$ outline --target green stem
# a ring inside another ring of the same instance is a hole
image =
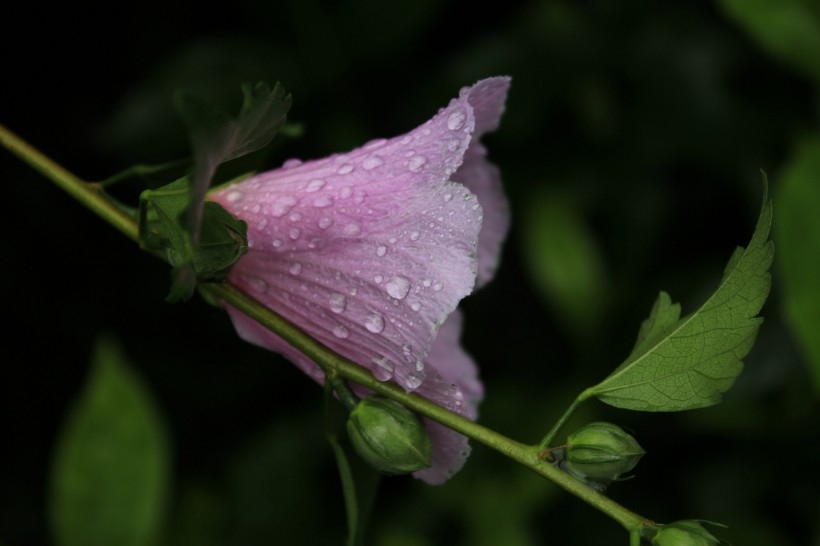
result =
[[[32,147],[2,125],[0,125],[0,143],[14,154],[51,180],[81,203],[108,222],[132,240],[138,241],[138,234],[137,225],[133,218],[125,211],[120,208],[109,198],[100,185],[83,181]]]
[[[579,395],[577,397],[538,445],[539,450],[543,451],[550,447],[555,437],[574,413],[578,406],[589,397],[588,392],[586,390]]]
[[[522,444],[448,410],[418,395],[406,392],[394,383],[378,381],[368,370],[328,349],[281,316],[230,284],[204,284],[200,287],[207,297],[221,301],[239,310],[273,332],[320,366],[326,374],[339,376],[403,404],[410,409],[493,449],[536,472],[614,519],[631,533],[651,523],[605,496],[579,482],[539,456],[540,446],[531,446]],[[136,220],[121,210],[107,198],[98,185],[82,181],[24,142],[18,137],[0,125],[0,139],[3,145],[133,240],[138,240],[138,228]],[[572,411],[568,411],[553,430],[557,431]],[[580,396],[569,410],[573,409],[582,400]]]

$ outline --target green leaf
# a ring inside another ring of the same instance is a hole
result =
[[[719,286],[709,299],[694,313],[680,320],[680,305],[672,303],[669,296],[662,292],[655,303],[648,319],[643,322],[634,348],[625,361],[601,383],[584,391],[581,400],[593,396],[610,405],[640,411],[677,411],[710,406],[719,402],[722,393],[730,388],[742,369],[742,360],[750,351],[762,319],[756,317],[768,295],[771,282],[769,271],[773,257],[773,243],[768,240],[773,208],[765,189],[760,215],[755,230],[747,249],[738,248],[731,257]]]
[[[720,0],[727,13],[749,32],[769,52],[800,70],[820,83],[820,11],[820,5],[814,0]]]
[[[169,483],[170,457],[165,425],[145,386],[126,362],[118,346],[111,339],[101,338],[98,342],[89,377],[81,395],[74,403],[57,443],[51,477],[50,518],[55,543],[59,546],[149,546],[157,543],[165,514]]]
[[[194,161],[191,177],[191,207],[188,227],[193,235],[194,242],[198,242],[198,230],[201,219],[202,204],[217,168],[220,164],[240,157],[261,149],[270,143],[284,123],[291,104],[291,97],[278,82],[272,89],[264,81],[252,86],[246,83],[242,87],[244,101],[238,115],[234,117],[190,93],[180,92],[175,97],[178,111],[190,130]]]
[[[801,143],[794,156],[784,169],[777,187],[776,239],[778,247],[778,261],[779,277],[786,320],[802,350],[813,378],[816,391],[820,393],[820,314],[820,284],[818,273],[820,266],[820,214],[820,138],[811,138]]]
[[[608,281],[602,257],[596,241],[572,203],[553,192],[544,190],[533,193],[528,199],[523,221],[524,229],[521,230],[527,263],[533,283],[547,302],[556,312],[557,317],[569,327],[572,332],[584,337],[594,332],[607,306]]]

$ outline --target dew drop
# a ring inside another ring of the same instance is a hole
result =
[[[362,167],[366,170],[371,170],[383,165],[384,161],[377,155],[374,155],[369,157],[362,163]]]
[[[370,149],[377,148],[381,146],[387,142],[387,139],[382,138],[380,139],[375,139],[368,142],[363,145],[363,149]]]
[[[341,339],[345,339],[349,337],[350,333],[346,327],[342,325],[337,325],[333,327],[332,332],[335,336]]]
[[[387,251],[387,247],[383,245],[379,245],[376,250],[376,252],[377,256],[381,257],[385,256],[385,255]]]
[[[261,219],[257,224],[257,229],[261,231],[265,229],[266,228],[268,224],[268,220],[266,219]]]
[[[297,212],[290,214],[289,219],[293,222],[297,222],[301,220],[302,218],[302,214]]]
[[[250,277],[249,282],[250,286],[255,292],[262,293],[266,292],[268,285],[263,279],[256,277]]]
[[[374,282],[377,284],[381,284],[383,282],[384,278],[382,275],[376,275],[374,278]]]
[[[410,144],[413,140],[413,136],[409,135],[406,135],[400,142],[401,145],[405,145]]]
[[[381,333],[384,329],[385,325],[383,317],[379,314],[374,312],[368,315],[365,319],[364,324],[368,331],[375,333]]]
[[[325,208],[331,206],[333,203],[333,198],[327,195],[323,195],[316,198],[313,202],[313,206],[317,208]]]
[[[352,289],[351,287],[350,294],[352,296],[356,296],[358,293],[358,289],[354,287]]]
[[[448,150],[452,152],[456,151],[459,146],[460,142],[458,139],[450,139],[447,143]]]
[[[424,156],[420,155],[413,157],[409,160],[408,165],[408,169],[412,172],[419,172],[427,160]]]
[[[289,169],[295,167],[296,167],[302,164],[302,161],[296,158],[292,158],[285,161],[282,166],[283,169]]]
[[[352,195],[353,191],[351,187],[349,186],[341,187],[340,196],[342,199],[346,199],[350,197]]]
[[[366,193],[364,190],[356,190],[355,194],[354,195],[354,201],[355,203],[360,205],[365,201]]]
[[[417,231],[412,231],[409,236],[412,241],[415,241],[419,239],[420,235],[421,234]]]
[[[421,307],[421,303],[419,302],[413,302],[410,306],[412,310],[417,312],[419,311]]]
[[[226,200],[229,202],[234,203],[240,200],[243,196],[242,192],[235,190],[231,190],[233,191],[228,192],[226,196]]]
[[[259,213],[261,210],[261,205],[257,203],[258,204],[254,204],[251,208],[251,211],[254,213]]]
[[[352,236],[357,235],[361,233],[361,226],[356,223],[350,223],[345,226],[343,231],[345,235]]]
[[[445,202],[449,202],[452,200],[453,196],[453,194],[451,193],[445,193],[443,197],[443,198]]]
[[[428,288],[431,286],[432,282],[430,279],[424,279],[422,283],[424,287]]]
[[[294,275],[299,275],[302,269],[302,265],[299,263],[293,263],[289,268],[289,272]]]
[[[381,381],[385,381],[391,378],[394,372],[394,365],[384,356],[377,358],[371,360],[375,366],[372,370],[374,377]]]
[[[414,374],[408,374],[405,379],[405,385],[407,389],[413,390],[419,387],[422,383],[422,379]]]
[[[270,211],[273,216],[277,217],[281,217],[288,213],[298,201],[294,196],[278,196],[271,204]]]
[[[346,299],[344,295],[339,293],[332,293],[329,299],[329,305],[331,311],[338,314],[344,311],[346,307]]]
[[[434,291],[441,291],[443,287],[443,285],[439,282],[435,282],[432,287]]]
[[[385,289],[390,296],[399,300],[404,299],[408,294],[410,287],[410,281],[406,278],[399,276],[394,276],[385,284]]]
[[[278,248],[282,246],[283,244],[282,240],[278,239],[274,239],[271,244],[274,248]]]
[[[464,124],[466,116],[463,110],[457,109],[448,116],[447,125],[450,130],[457,130],[461,128]]]
[[[305,188],[305,192],[312,193],[317,191],[324,187],[326,182],[322,179],[311,179]]]
[[[480,207],[481,206],[477,203],[473,205],[471,207],[473,211],[477,211]]]
[[[407,363],[412,363],[416,360],[413,354],[412,347],[408,344],[403,344],[401,350],[402,348],[402,353],[404,358]]]
[[[348,174],[352,172],[355,168],[353,165],[349,164],[345,164],[340,166],[337,170],[338,175],[339,174]]]
[[[293,240],[297,240],[300,236],[302,231],[298,228],[291,228],[288,233],[289,237]]]
[[[330,227],[333,223],[332,219],[328,217],[322,217],[318,222],[319,227],[322,229],[326,229]]]

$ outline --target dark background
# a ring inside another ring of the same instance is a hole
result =
[[[185,156],[188,144],[170,98],[181,87],[236,108],[241,81],[280,81],[295,97],[289,118],[304,130],[299,138],[280,137],[265,166],[273,168],[289,157],[312,158],[355,147],[372,138],[396,136],[425,121],[463,86],[493,74],[513,76],[502,128],[483,139],[502,174],[512,203],[513,225],[496,281],[464,302],[466,325],[464,343],[480,364],[487,391],[480,421],[523,442],[536,442],[579,391],[601,379],[625,357],[659,290],[667,290],[689,313],[713,290],[734,247],[748,243],[761,199],[760,168],[767,170],[776,191],[778,172],[799,136],[817,129],[817,94],[809,79],[770,56],[714,2],[504,2],[482,10],[474,3],[426,1],[391,4],[367,0],[333,2],[293,0],[289,2],[246,1],[209,7],[201,3],[65,4],[45,9],[19,5],[5,18],[1,48],[0,122],[85,180],[99,180],[137,163],[154,163]],[[0,541],[7,546],[49,544],[45,507],[48,471],[56,434],[88,371],[88,358],[99,333],[114,333],[151,389],[169,424],[174,448],[174,496],[167,534],[169,544],[341,544],[345,533],[344,510],[332,455],[323,437],[321,390],[284,360],[238,340],[225,314],[197,299],[185,304],[166,304],[169,270],[10,154],[0,151],[0,174],[5,192],[0,302],[5,312],[0,387]],[[698,517],[730,525],[718,534],[736,545],[818,544],[818,404],[809,373],[782,318],[776,269],[772,294],[762,313],[766,318],[743,375],[718,407],[677,414],[638,414],[588,402],[576,422],[605,418],[630,428],[648,452],[632,480],[612,486],[610,495],[636,512],[659,521]],[[466,468],[446,485],[432,488],[405,476],[384,481],[371,532],[372,543],[393,546],[439,544],[626,544],[626,535],[613,521],[492,451],[476,445]],[[543,289],[544,280],[533,274],[533,256],[542,251],[531,231],[556,202],[580,223],[599,271],[593,294],[573,308]],[[138,189],[125,186],[122,197],[134,199]]]

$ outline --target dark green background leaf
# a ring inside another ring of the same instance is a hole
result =
[[[68,417],[55,450],[52,475],[50,507],[53,535],[56,544],[60,546],[149,546],[157,544],[164,520],[169,488],[170,455],[165,425],[146,387],[127,363],[120,349],[112,339],[103,337],[99,340],[88,381]]]
[[[820,138],[808,138],[799,144],[794,156],[781,173],[775,200],[775,237],[778,247],[778,269],[783,295],[782,307],[789,325],[802,349],[817,392],[820,393]]]

